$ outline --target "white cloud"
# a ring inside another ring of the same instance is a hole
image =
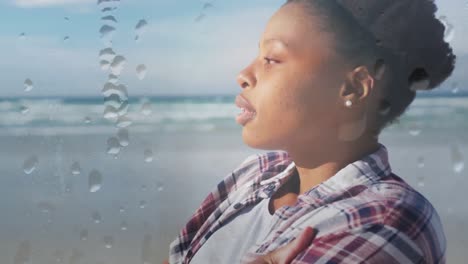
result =
[[[86,4],[91,3],[96,1],[94,0],[15,0],[14,3],[17,6],[25,8],[38,7],[59,6],[74,4]]]

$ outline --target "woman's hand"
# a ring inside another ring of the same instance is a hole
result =
[[[297,255],[308,247],[309,247],[316,235],[316,231],[310,227],[306,227],[298,237],[289,244],[269,253],[266,255],[259,255],[256,259],[251,259],[242,263],[243,264],[289,264]]]

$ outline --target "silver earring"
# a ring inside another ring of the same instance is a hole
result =
[[[345,106],[349,108],[351,108],[353,104],[351,100],[346,100],[345,102]]]

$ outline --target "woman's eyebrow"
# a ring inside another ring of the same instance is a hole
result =
[[[287,48],[288,47],[288,43],[285,42],[277,38],[268,38],[270,39],[266,39],[264,42],[265,45],[274,41],[281,43],[283,46]],[[258,46],[260,48],[261,43],[259,41]]]

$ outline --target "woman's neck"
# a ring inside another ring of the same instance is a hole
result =
[[[299,179],[299,192],[298,194],[302,194],[324,181],[335,175],[336,173],[347,165],[363,157],[376,151],[379,146],[377,138],[372,137],[370,140],[361,140],[350,143],[323,144],[318,148],[305,148],[294,151],[287,151],[295,163]]]

